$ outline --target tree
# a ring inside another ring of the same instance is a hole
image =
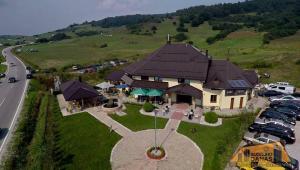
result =
[[[174,36],[176,37],[174,37],[176,41],[180,42],[185,40],[188,39],[187,35],[183,34],[185,33],[180,33],[176,35]]]
[[[38,38],[36,41],[36,43],[46,43],[50,41],[46,38]]]
[[[68,36],[64,33],[57,33],[53,35],[50,39],[52,41],[58,41],[70,38],[69,36]]]

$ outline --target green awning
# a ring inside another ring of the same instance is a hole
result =
[[[139,88],[134,90],[131,92],[131,95],[137,95],[146,96],[148,92],[148,90],[146,89]]]
[[[159,90],[155,89],[151,89],[151,91],[150,89],[146,95],[151,97],[162,96],[163,92]]]

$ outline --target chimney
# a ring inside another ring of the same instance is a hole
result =
[[[82,77],[80,75],[78,78],[79,83],[80,82],[82,82]]]
[[[208,50],[206,50],[205,54],[208,58]]]
[[[171,41],[170,34],[168,34],[167,39],[167,44],[171,44]]]

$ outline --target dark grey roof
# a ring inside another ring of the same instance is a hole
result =
[[[67,82],[66,82],[61,85],[61,90],[66,101],[79,100],[83,99],[92,98],[99,96],[99,94],[95,89],[88,85],[77,80],[71,80]]]
[[[132,87],[139,88],[153,89],[166,90],[168,87],[168,83],[166,82],[160,82],[150,81],[138,80],[134,80],[130,86]]]
[[[227,60],[212,60],[210,65],[206,82],[204,85],[205,88],[218,89],[245,89],[252,88],[253,84],[249,82],[249,81],[244,75],[244,70],[241,69]]]
[[[202,99],[203,98],[203,94],[202,91],[194,87],[187,84],[179,84],[179,85],[171,87],[167,90],[167,93],[174,93],[178,94],[189,95],[194,97],[198,99]]]
[[[109,74],[105,77],[105,80],[114,81],[121,81],[122,76],[126,73],[122,70],[118,70],[118,71],[113,72]]]
[[[256,72],[253,70],[244,70],[243,74],[252,85],[254,86],[259,83],[259,79]]]
[[[162,47],[150,55],[145,59],[137,62],[130,65],[123,70],[130,75],[147,76],[154,76],[168,78],[183,78],[196,80],[205,81],[207,73],[208,65],[208,57],[197,49],[190,45],[182,44],[167,44]]]

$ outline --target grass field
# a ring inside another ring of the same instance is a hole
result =
[[[218,127],[212,127],[182,122],[179,127],[178,132],[188,137],[196,143],[200,148],[204,155],[204,164],[203,169],[205,170],[220,169],[224,169],[235,149],[241,141],[241,137],[244,133],[244,128],[247,127],[247,124],[250,123],[252,118],[249,118],[250,121],[246,122],[242,122],[240,118],[228,118],[223,120],[223,124]],[[192,129],[194,129],[195,133]]]
[[[64,150],[68,155],[65,160],[70,162],[66,165],[66,169],[111,169],[110,161],[109,161],[112,148],[121,138],[119,135],[113,132],[110,132],[109,128],[91,116],[87,113],[81,113],[76,115],[68,117],[63,118],[60,123],[60,137],[59,144],[60,148]]]
[[[0,69],[0,73],[4,73],[6,71],[7,67],[6,65],[2,65],[1,63],[6,61],[5,60],[5,59],[2,55],[2,51],[4,48],[5,47],[0,47]]]
[[[104,29],[100,29],[112,35],[111,37],[98,35],[86,37],[78,37],[58,42],[53,42],[45,44],[40,44],[24,47],[20,55],[24,60],[41,68],[49,68],[51,67],[60,68],[74,64],[90,64],[108,59],[116,58],[134,60],[144,57],[166,43],[166,37],[169,32],[172,35],[177,34],[176,29],[171,20],[167,20],[159,24],[152,24],[148,23],[143,26],[143,31],[148,30],[154,25],[158,28],[157,32],[152,36],[130,34],[128,30],[124,27]],[[193,41],[195,46],[203,50],[208,49],[210,54],[216,59],[228,59],[245,68],[252,68],[253,63],[260,61],[264,61],[272,64],[271,68],[259,68],[260,73],[267,72],[271,73],[271,80],[263,80],[264,82],[275,81],[288,81],[300,87],[300,80],[299,78],[300,70],[299,66],[294,63],[300,59],[300,32],[293,36],[276,40],[267,45],[262,44],[263,33],[259,33],[250,28],[245,28],[236,32],[232,33],[226,38],[211,45],[206,44],[206,38],[213,36],[219,32],[212,30],[208,23],[204,23],[198,27],[194,28],[187,26],[189,30],[188,34],[189,40]],[[27,52],[32,48],[37,49],[39,52]],[[100,45],[106,43],[109,45],[105,48],[100,48]],[[86,26],[81,29],[92,29]],[[101,28],[92,28],[96,30]]]
[[[126,108],[125,112],[128,114],[124,116],[119,116],[115,114],[111,115],[112,118],[125,126],[130,129],[134,131],[139,131],[149,129],[153,129],[154,127],[154,117],[150,116],[141,115],[139,111],[140,110],[142,106],[133,104],[126,104]],[[157,127],[158,129],[162,129],[164,128],[166,123],[167,123],[167,119],[157,118]]]

